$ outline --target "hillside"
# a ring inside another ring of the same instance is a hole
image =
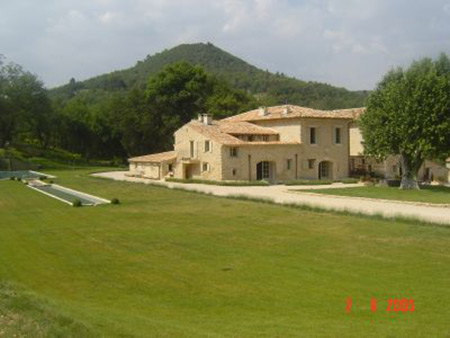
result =
[[[287,103],[322,109],[346,108],[363,106],[368,93],[364,91],[352,91],[317,82],[307,82],[286,76],[282,74],[276,74],[256,68],[243,60],[224,51],[210,43],[199,43],[197,44],[184,44],[147,57],[143,60],[138,62],[134,67],[102,75],[80,82],[72,80],[66,85],[50,90],[52,97],[65,101],[81,93],[90,97],[93,102],[101,101],[103,97],[108,96],[110,92],[125,91],[135,86],[144,86],[147,82],[149,77],[155,75],[165,66],[183,60],[196,65],[201,65],[205,70],[230,83],[233,87],[245,90],[256,97],[262,104],[271,105]]]

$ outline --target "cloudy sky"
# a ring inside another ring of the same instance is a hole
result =
[[[325,82],[353,89],[372,89],[386,71],[396,65],[407,65],[413,60],[423,56],[435,56],[442,52],[450,53],[450,0],[38,0],[0,0],[0,53],[41,77],[48,87],[66,83],[72,76],[79,80],[103,73],[132,66],[147,55],[184,43],[210,42],[261,68],[282,72],[301,79]]]

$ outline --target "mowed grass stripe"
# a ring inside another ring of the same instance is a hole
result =
[[[74,208],[31,191],[17,182],[0,182],[0,278],[20,283],[47,300],[63,314],[107,336],[240,336],[244,337],[265,336],[386,336],[390,334],[417,336],[428,334],[441,336],[449,333],[447,322],[450,312],[443,299],[448,299],[450,253],[448,249],[450,229],[298,210],[274,205],[224,199],[155,187],[87,178],[87,171],[57,172],[57,183],[108,198],[119,197],[123,205]],[[386,299],[393,297],[415,298],[416,312],[391,314],[385,311]],[[379,310],[372,314],[369,308],[371,296],[379,299]],[[345,299],[351,296],[355,304],[350,314],[345,313]]]
[[[397,187],[387,187],[367,186],[365,187],[344,188],[326,189],[304,190],[301,191],[308,191],[314,193],[339,196],[360,197],[366,198],[381,199],[402,201],[439,204],[450,204],[450,187],[440,186],[425,186],[418,190],[401,190]]]

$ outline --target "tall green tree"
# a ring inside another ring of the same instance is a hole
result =
[[[364,142],[365,153],[378,158],[385,158],[390,155],[399,155],[402,172],[401,189],[419,189],[417,178],[418,171],[425,159],[443,159],[450,155],[450,59],[443,54],[436,60],[425,58],[415,62],[407,69],[398,68],[389,72],[378,85],[376,90],[369,97],[366,111],[361,118],[361,126]]]
[[[188,122],[198,114],[206,112],[206,103],[208,96],[213,93],[213,82],[211,77],[199,66],[194,66],[186,62],[181,61],[166,67],[154,77],[150,78],[148,83],[146,92],[148,101],[152,106],[155,111],[160,113],[162,124],[161,126],[163,135],[172,135],[174,131],[182,125]],[[167,137],[164,148],[170,148],[173,143],[172,137]]]
[[[161,114],[154,109],[147,99],[145,91],[138,88],[132,88],[124,97],[118,96],[110,100],[108,112],[109,116],[109,123],[112,129],[114,138],[118,139],[127,156],[131,156],[160,151],[163,150],[166,139],[170,138],[170,135],[164,135],[161,117]]]
[[[47,91],[44,87],[43,83],[33,74],[24,70],[21,66],[14,64],[4,64],[0,61],[0,147],[23,134],[28,138],[36,139],[43,147],[47,146],[49,142],[52,110],[50,101],[47,95]]]

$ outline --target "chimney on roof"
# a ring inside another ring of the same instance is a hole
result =
[[[260,107],[259,110],[259,114],[260,116],[264,116],[268,115],[268,111],[266,107]]]
[[[282,111],[282,115],[284,116],[288,115],[290,111],[288,106],[284,106],[286,107],[283,107]]]
[[[208,114],[203,114],[203,118],[202,120],[203,124],[207,125],[211,125],[213,120],[213,119],[212,115]]]

